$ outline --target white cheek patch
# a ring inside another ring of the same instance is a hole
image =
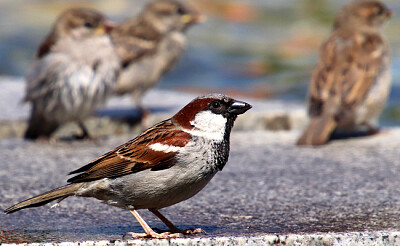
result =
[[[196,115],[194,120],[189,123],[195,128],[192,130],[185,130],[187,132],[194,135],[203,137],[216,140],[220,140],[222,141],[224,136],[227,119],[222,116],[223,115],[213,113],[207,110],[208,111],[201,111]]]
[[[181,150],[183,148],[181,147],[174,146],[161,144],[160,143],[156,143],[151,145],[150,144],[149,148],[155,151],[158,151],[166,153],[173,152],[177,152]]]

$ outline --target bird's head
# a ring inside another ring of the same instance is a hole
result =
[[[107,21],[103,14],[93,9],[81,8],[75,8],[73,9],[69,9],[62,13],[56,22],[54,27],[55,35],[60,38],[67,36],[72,36],[79,39],[95,35],[102,35],[109,32],[113,28],[113,24]]]
[[[225,137],[229,136],[230,131],[237,116],[244,113],[252,107],[250,104],[233,99],[225,95],[219,94],[209,94],[211,95],[202,96],[195,99],[187,105],[172,117],[173,122],[181,127],[186,131],[196,135],[203,136],[208,138],[221,140]]]
[[[148,4],[143,11],[142,16],[155,27],[158,31],[162,33],[166,33],[174,31],[183,31],[193,24],[204,21],[205,17],[194,9],[193,7],[182,1],[176,0],[159,0]]]
[[[392,12],[386,5],[379,1],[373,0],[357,0],[343,7],[339,12],[335,21],[335,28],[346,26],[351,26],[358,29],[370,29],[379,30],[387,21],[392,15]]]

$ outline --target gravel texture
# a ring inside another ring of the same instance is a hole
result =
[[[30,246],[114,246],[131,246],[133,245],[154,246],[196,245],[202,246],[217,245],[226,246],[245,245],[249,246],[253,245],[274,246],[281,245],[290,246],[307,245],[311,246],[334,245],[343,245],[347,246],[362,245],[400,245],[400,234],[395,232],[391,233],[379,232],[376,233],[336,233],[326,234],[326,233],[302,235],[287,235],[281,236],[277,235],[248,237],[215,237],[186,239],[178,238],[180,239],[162,240],[139,240],[117,241],[111,241],[107,240],[97,241],[72,242],[52,243],[31,243]],[[24,244],[2,244],[9,246],[26,245]]]
[[[163,210],[165,214],[180,228],[201,227],[209,233],[199,238],[213,239],[215,237],[247,237],[254,238],[267,235],[307,235],[311,233],[386,232],[396,232],[400,227],[400,180],[398,176],[400,165],[399,153],[400,129],[389,129],[379,135],[349,140],[338,140],[320,148],[297,148],[293,144],[299,132],[293,131],[267,132],[269,131],[237,132],[232,133],[232,144],[230,160],[222,172],[217,175],[203,191],[191,199]],[[5,208],[17,202],[55,187],[65,184],[66,173],[87,163],[106,151],[128,140],[133,136],[124,135],[110,138],[84,142],[32,143],[17,139],[5,139],[0,141],[0,155],[2,159],[0,166],[0,207]],[[142,228],[128,212],[105,205],[93,199],[75,198],[68,198],[57,208],[50,210],[48,206],[25,210],[10,215],[0,214],[1,227],[0,237],[3,242],[59,242],[95,240],[118,240],[127,231],[141,232]],[[161,222],[147,211],[140,212],[152,227],[165,228]],[[330,233],[323,235],[333,237]],[[374,234],[378,239],[380,234]]]
[[[63,201],[59,207],[52,209],[47,205],[39,208],[23,210],[11,215],[0,213],[0,244],[15,243],[28,243],[37,246],[46,241],[49,245],[88,245],[303,245],[391,245],[400,244],[400,178],[400,128],[387,129],[375,136],[333,141],[326,146],[315,148],[298,148],[294,143],[305,120],[303,105],[286,104],[278,101],[246,100],[255,107],[245,115],[239,117],[231,138],[231,154],[229,162],[204,190],[191,199],[163,210],[164,214],[180,228],[203,228],[208,234],[183,239],[163,240],[139,240],[121,241],[121,237],[128,231],[141,232],[142,228],[129,212],[105,205],[94,199],[70,198]],[[100,155],[134,137],[139,130],[134,131],[117,119],[133,109],[128,97],[112,99],[98,114],[103,117],[92,118],[87,122],[99,137],[92,141],[75,141],[27,142],[18,137],[24,129],[29,107],[19,103],[23,95],[22,78],[0,78],[0,208],[4,209],[19,201],[65,184],[67,173],[89,162]],[[145,97],[144,104],[152,113],[145,124],[149,125],[170,116],[196,96],[192,94],[169,91],[153,90]],[[148,211],[139,211],[152,227],[166,229],[162,223]],[[262,129],[295,129],[290,131],[266,131]],[[109,133],[121,133],[116,136]]]

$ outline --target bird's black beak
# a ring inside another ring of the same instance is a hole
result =
[[[239,115],[244,113],[248,110],[252,108],[252,106],[246,102],[238,101],[235,100],[229,107],[227,111],[229,114],[234,115]]]

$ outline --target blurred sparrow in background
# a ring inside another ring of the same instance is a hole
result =
[[[70,9],[61,14],[55,23],[50,33],[40,46],[37,53],[37,58],[32,65],[26,76],[27,83],[24,101],[31,103],[31,113],[28,128],[25,133],[25,139],[49,138],[61,125],[71,121],[76,121],[83,130],[83,137],[88,137],[88,133],[84,126],[82,121],[93,113],[96,108],[103,103],[112,93],[120,68],[118,55],[107,33],[111,28],[102,14],[94,10],[88,9]]]
[[[386,103],[389,94],[391,81],[390,62],[390,52],[388,44],[382,34],[383,28],[392,13],[382,2],[370,0],[357,0],[343,7],[337,15],[332,34],[321,47],[319,61],[312,75],[308,98],[309,102],[309,114],[311,121],[298,141],[297,145],[320,145],[326,143],[334,130],[353,131],[365,128],[370,135],[378,132],[378,119]]]
[[[117,84],[115,89],[115,93],[120,95],[130,93],[135,104],[141,109],[141,98],[146,91],[157,84],[161,77],[175,66],[182,55],[185,48],[186,39],[184,33],[188,27],[195,23],[202,21],[205,18],[183,1],[173,0],[159,0],[148,4],[139,16],[133,19],[124,22],[118,25],[111,33],[112,38],[114,42],[118,47],[118,51],[122,59],[123,67]]]
[[[68,184],[24,201],[6,209],[4,213],[12,213],[25,208],[41,206],[55,200],[60,201],[70,196],[93,197],[103,201],[107,204],[129,210],[136,217],[146,233],[127,233],[134,237],[170,238],[202,231],[201,229],[191,230],[180,230],[161,214],[158,210],[175,204],[190,198],[202,190],[218,171],[222,170],[228,160],[230,145],[230,133],[237,116],[244,113],[252,107],[248,104],[219,94],[213,94],[196,98],[171,118],[161,122],[150,128],[137,137],[107,153],[88,164],[70,173],[78,175],[69,179]],[[137,209],[148,209],[163,221],[169,228],[171,232],[159,233],[153,231],[138,213]]]

